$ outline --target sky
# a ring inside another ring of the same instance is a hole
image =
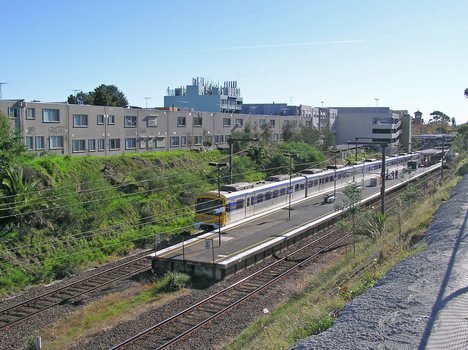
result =
[[[420,109],[426,122],[431,112],[438,110],[456,119],[458,125],[468,121],[468,99],[462,94],[468,86],[468,0],[353,0],[267,0],[191,0],[154,1],[146,0],[40,0],[0,0],[2,52],[0,62],[0,79],[3,98],[62,102],[76,90],[88,92],[101,84],[114,84],[127,95],[130,105],[154,107],[162,106],[166,89],[190,84],[193,77],[200,76],[215,83],[236,79],[245,103],[279,103],[333,106],[376,106],[407,110],[411,114]]]

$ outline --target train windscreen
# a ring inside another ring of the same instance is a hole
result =
[[[198,198],[197,200],[196,209],[196,213],[201,213],[212,214],[214,209],[221,207],[222,203],[219,199],[207,198]]]

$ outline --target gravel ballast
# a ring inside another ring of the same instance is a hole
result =
[[[331,328],[321,334],[309,337],[295,344],[291,349],[297,350],[314,349],[468,349],[468,234],[466,226],[468,185],[468,176],[465,176],[453,190],[449,200],[441,205],[437,211],[426,235],[427,250],[400,263],[390,270],[388,274],[366,293],[358,297],[345,307]]]

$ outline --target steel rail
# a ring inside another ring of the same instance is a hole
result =
[[[131,343],[154,330],[161,327],[174,320],[205,304],[216,297],[229,291],[245,282],[250,280],[264,272],[285,261],[292,256],[298,253],[337,232],[338,228],[334,228],[319,238],[314,240],[313,241],[278,260],[248,276],[247,276],[231,285],[216,293],[183,310],[172,316],[152,326],[114,346],[109,350],[114,350],[119,349]],[[331,248],[327,246],[314,255],[313,258],[324,250]],[[304,264],[304,260],[295,264],[298,266]],[[333,245],[340,240],[332,242]]]
[[[135,263],[146,258],[147,255],[151,250],[136,254],[139,256],[134,259],[113,267],[87,277],[66,285],[54,290],[49,291],[27,300],[0,310],[0,316],[15,316],[8,313],[22,307],[37,308],[38,305],[44,298],[65,292],[67,289],[71,289],[86,282],[89,282],[96,278],[103,277],[104,275],[117,270]],[[49,305],[42,307],[35,311],[27,313],[25,316],[15,319],[0,326],[0,330],[20,322],[60,304],[99,289],[110,284],[136,274],[150,269],[150,267],[143,267],[132,271],[90,288],[84,291],[78,292],[68,297],[61,297],[59,301],[53,302]]]

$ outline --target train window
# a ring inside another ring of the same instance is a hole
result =
[[[248,197],[247,200],[247,205],[246,203],[247,207],[250,206],[250,197]]]
[[[263,193],[259,193],[258,195],[257,193],[256,199],[257,203],[259,203],[263,202]]]
[[[299,189],[299,184],[296,184],[294,189],[296,190],[294,191],[298,191]]]
[[[285,195],[286,191],[286,188],[281,188],[280,191],[280,196],[281,196]]]
[[[302,191],[305,187],[305,184],[303,183],[300,184],[300,188]]]
[[[222,206],[222,202],[218,199],[208,198],[198,198],[197,201],[196,208],[196,212],[199,213],[206,213],[210,214],[213,210]]]
[[[238,199],[236,202],[236,209],[240,209],[244,207],[244,200],[242,199]]]
[[[278,190],[274,190],[273,193],[273,198],[277,198],[279,194],[279,191]]]
[[[265,200],[270,200],[272,197],[272,192],[266,192],[265,195]]]
[[[314,181],[309,181],[308,183],[308,187],[313,187],[314,185]]]

